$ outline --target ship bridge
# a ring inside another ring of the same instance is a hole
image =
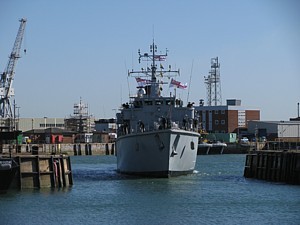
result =
[[[192,104],[188,104],[188,106],[184,107],[182,100],[171,97],[134,97],[132,102],[123,104],[121,112],[117,114],[117,122],[120,126],[124,126],[121,129],[121,134],[128,133],[135,133],[139,132],[152,131],[161,129],[172,128],[177,129],[193,130],[197,129],[198,125],[198,121],[194,118],[194,108]]]

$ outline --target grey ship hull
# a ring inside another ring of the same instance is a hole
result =
[[[165,130],[158,130],[158,131],[130,134],[119,137],[116,142],[117,158],[117,171],[121,173],[147,176],[166,177],[192,173],[194,171],[197,154],[197,146],[199,135],[198,133],[194,132],[177,129],[167,129]]]

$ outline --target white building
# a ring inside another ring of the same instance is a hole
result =
[[[248,124],[248,132],[251,133],[257,133],[259,137],[260,136],[266,136],[268,140],[276,140],[285,141],[296,142],[300,142],[300,121],[249,121]]]

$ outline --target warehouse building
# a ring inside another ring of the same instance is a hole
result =
[[[38,129],[57,128],[64,129],[65,127],[65,123],[64,118],[52,118],[45,117],[41,118],[19,118],[17,121],[17,129],[22,131],[23,132],[30,130]]]
[[[274,141],[295,142],[300,142],[300,121],[249,121],[248,124],[248,129],[249,133],[257,134],[259,136],[257,137],[265,136],[270,141]]]

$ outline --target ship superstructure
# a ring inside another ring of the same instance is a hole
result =
[[[151,63],[151,67],[143,68],[138,71],[130,71],[128,75],[135,78],[138,84],[138,88],[137,95],[130,98],[129,102],[122,105],[121,112],[117,114],[118,133],[118,137],[116,141],[117,159],[117,170],[122,173],[161,176],[166,176],[189,173],[193,172],[196,160],[198,139],[199,135],[196,131],[198,127],[198,121],[195,117],[194,106],[190,103],[184,107],[182,100],[176,98],[175,94],[170,93],[170,96],[162,96],[162,91],[165,84],[175,88],[187,88],[184,84],[175,80],[174,77],[179,76],[179,70],[172,70],[170,65],[166,71],[161,63],[165,61],[167,54],[167,49],[165,54],[157,54],[157,46],[153,43],[150,47],[150,53],[141,54],[140,50],[138,51],[139,57],[139,63],[146,61]],[[158,69],[158,61],[160,65]]]

